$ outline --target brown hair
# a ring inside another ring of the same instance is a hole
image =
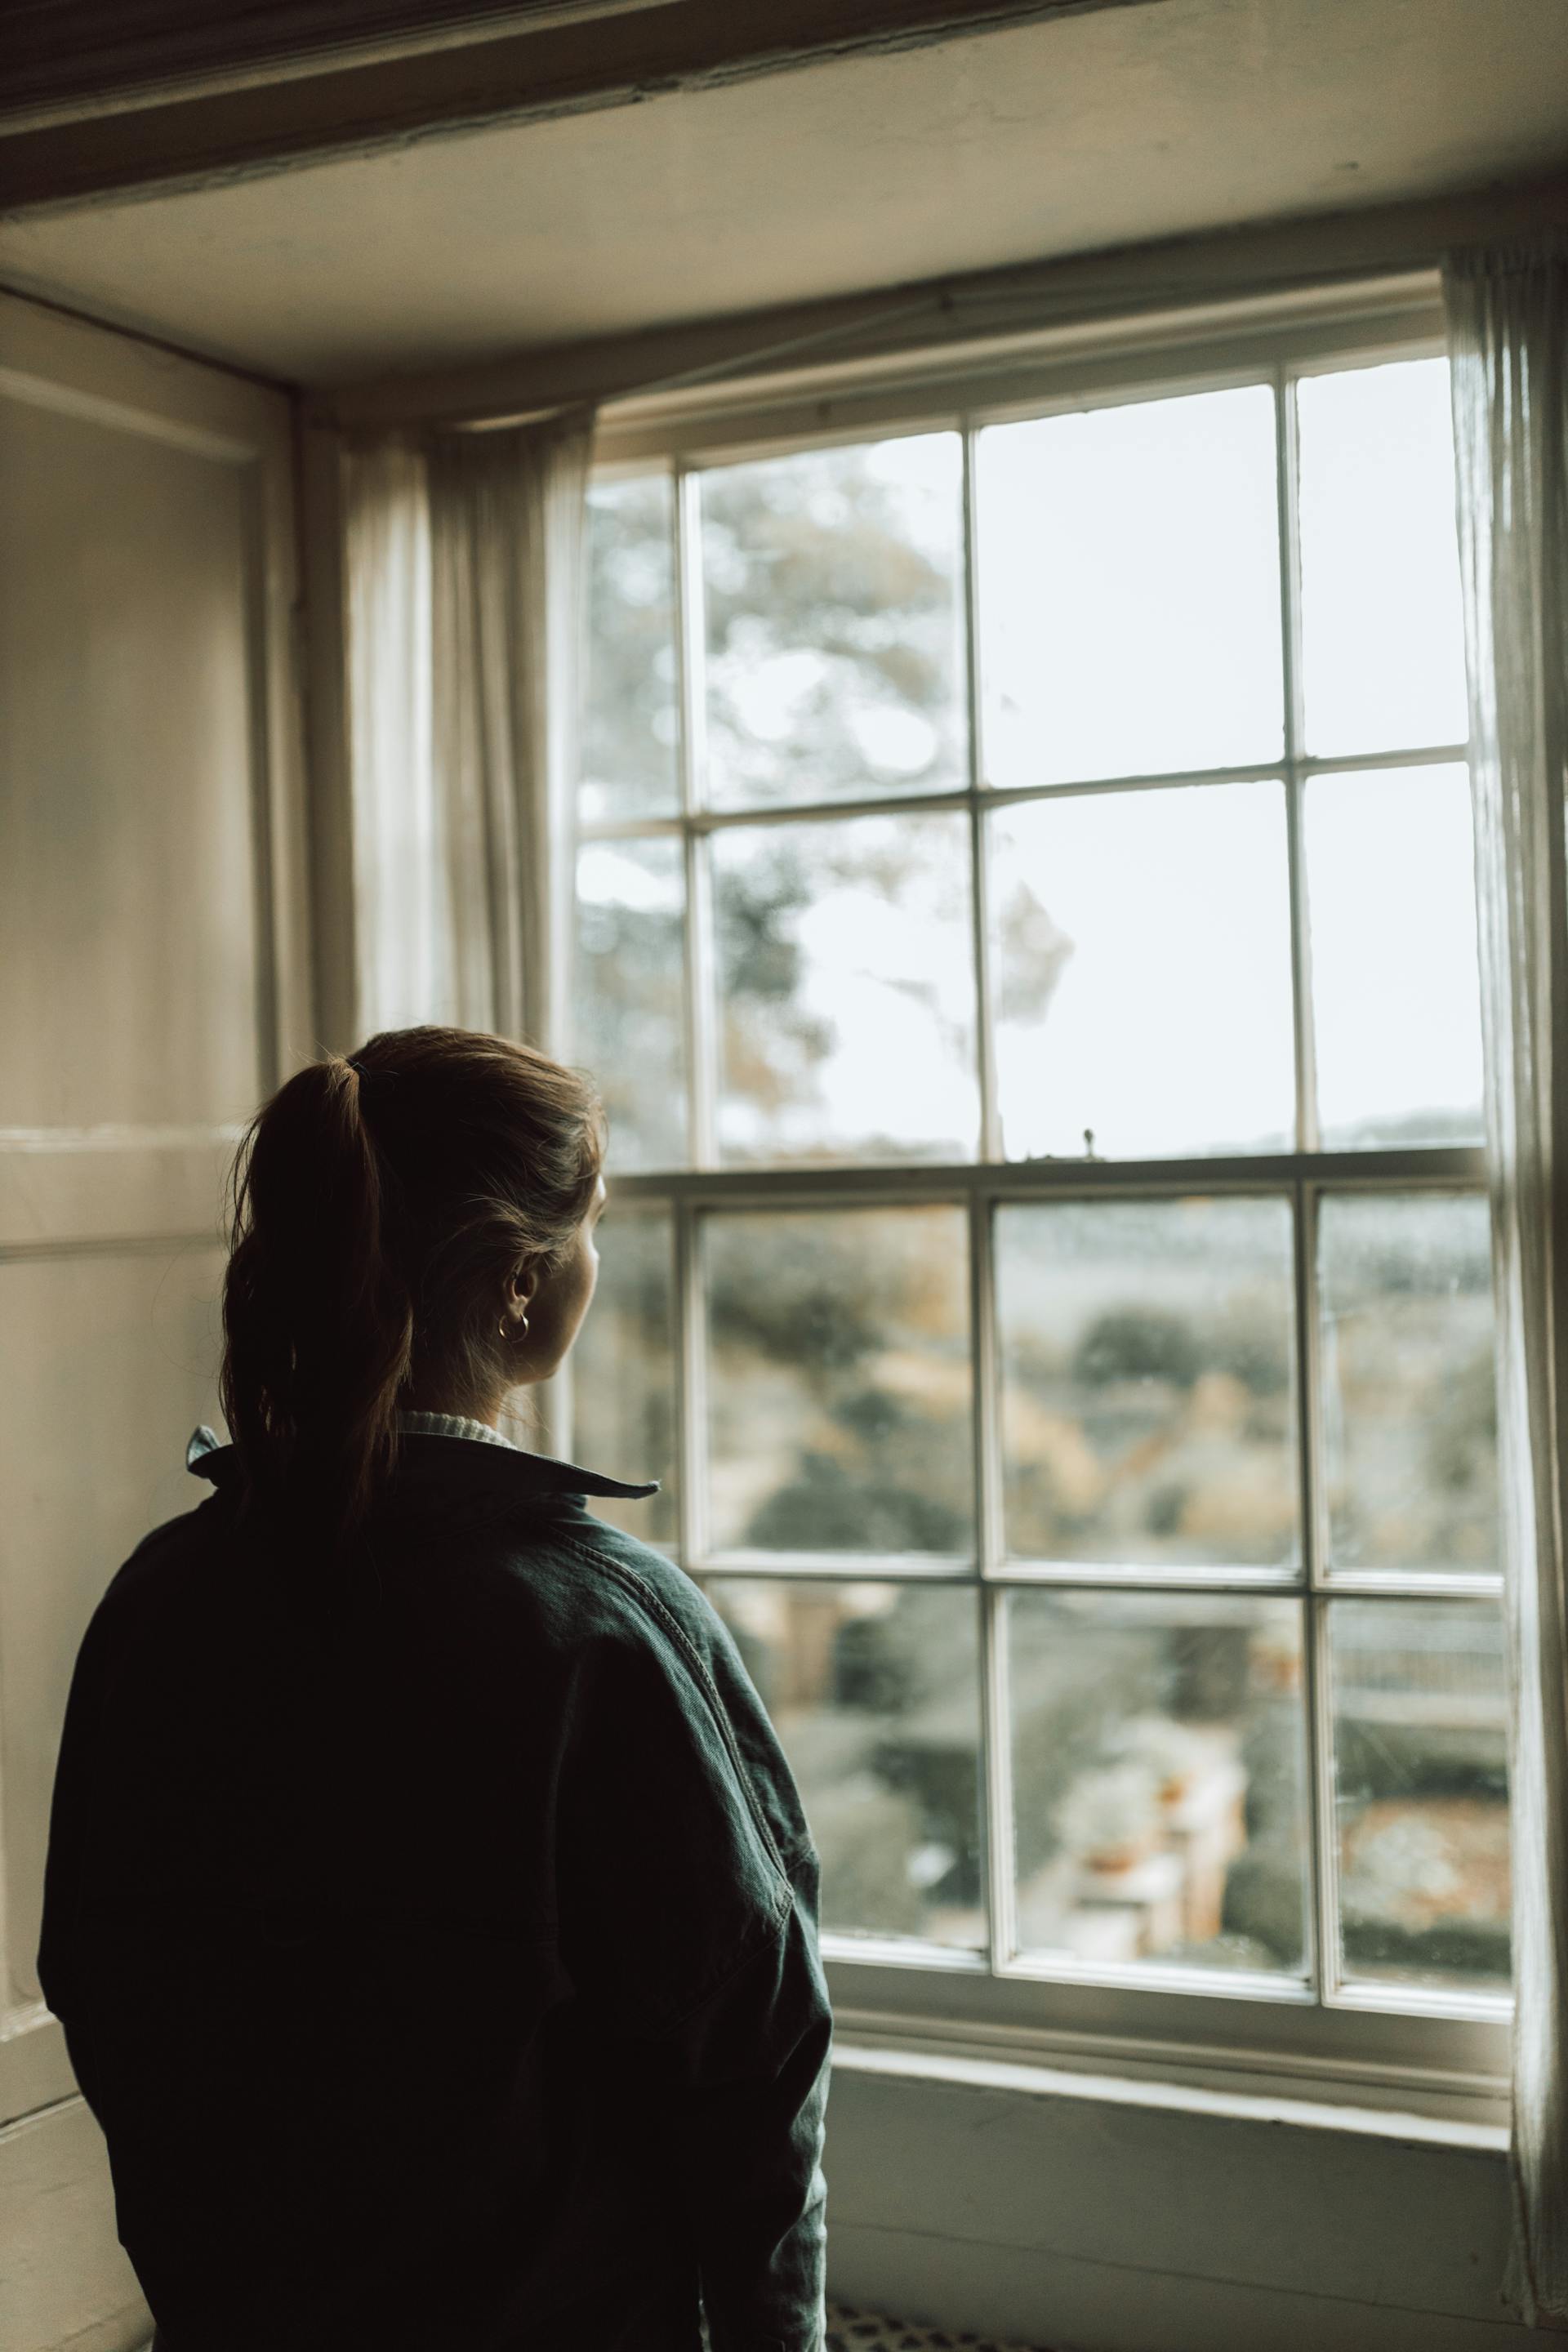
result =
[[[490,1034],[429,1026],[378,1034],[349,1059],[331,1057],[301,1069],[262,1108],[243,1139],[233,1168],[231,1253],[224,1286],[221,1399],[252,1497],[301,1507],[331,1544],[358,1527],[396,1458],[398,1402],[414,1384],[466,1397],[493,1386],[501,1370],[499,1308],[508,1274],[527,1265],[545,1276],[562,1261],[594,1201],[605,1145],[602,1107],[591,1081],[526,1045]]]

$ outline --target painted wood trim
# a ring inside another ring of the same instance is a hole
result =
[[[1163,313],[1173,317],[1173,333],[1207,333],[1203,307],[1247,305],[1255,317],[1310,291],[1316,312],[1389,311],[1392,280],[1427,278],[1405,289],[1411,303],[1436,319],[1436,266],[1450,247],[1524,234],[1568,219],[1568,172],[1499,186],[1491,183],[1447,194],[1131,245],[528,351],[478,367],[370,377],[311,395],[312,409],[342,424],[495,422],[584,402],[626,402],[682,380],[774,378],[780,397],[829,361],[846,363],[963,366],[964,349],[990,340],[1076,333],[1100,350]]]

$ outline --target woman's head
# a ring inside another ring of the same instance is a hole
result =
[[[489,1417],[509,1390],[547,1378],[568,1351],[592,1296],[596,1265],[591,1231],[602,1196],[603,1112],[590,1081],[524,1045],[485,1034],[427,1026],[376,1035],[348,1060],[331,1058],[299,1071],[257,1116],[235,1161],[233,1246],[225,1286],[222,1401],[253,1492],[310,1503],[341,1531],[358,1522],[396,1454],[395,1413],[405,1405]]]

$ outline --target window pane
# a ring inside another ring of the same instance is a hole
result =
[[[1193,771],[1278,761],[1284,744],[1273,393],[1264,385],[1114,406],[988,428],[978,436],[979,562],[984,762],[988,782],[1002,786]]]
[[[730,1626],[769,1711],[795,1775],[823,1865],[822,1925],[838,1932],[919,1937],[942,1945],[973,1947],[985,1942],[979,1817],[979,1704],[975,1594],[970,1591],[897,1584],[746,1579],[714,1582],[709,1592]]]
[[[1314,777],[1304,790],[1319,1110],[1322,1142],[1329,1150],[1480,1141],[1482,1075],[1470,798],[1467,770],[1452,766]]]
[[[1037,1591],[1008,1596],[1019,1948],[1116,1968],[1144,1961],[1299,1975],[1304,1968],[1307,1837],[1300,1629],[1298,1603],[1233,1597],[1174,1598]]]
[[[1491,1571],[1499,1563],[1492,1304],[1488,1202],[1478,1195],[1378,1195],[1328,1197],[1321,1210],[1321,1345],[1331,1566],[1339,1569]]]
[[[1284,804],[1280,785],[1265,782],[1063,796],[998,813],[989,820],[1000,1100],[1007,1157],[1082,1156],[1087,1130],[1097,1156],[1134,1158],[1284,1149],[1294,1129],[1294,1058]]]
[[[972,1542],[972,1466],[965,1219],[955,1207],[713,1214],[707,1222],[711,1465],[710,1528],[715,1547],[827,1552],[963,1552]]]
[[[1413,1984],[1505,1989],[1510,1972],[1510,1859],[1502,1630],[1499,1612],[1488,1604],[1348,1601],[1334,1603],[1330,1613],[1344,1974],[1351,1978]]]
[[[600,1263],[595,1297],[573,1353],[573,1456],[585,1465],[627,1481],[659,1479],[660,1494],[645,1501],[593,1500],[595,1514],[652,1543],[672,1545],[678,1538],[676,1419],[677,1372],[674,1333],[673,1223],[668,1213],[623,1210],[613,1202],[595,1228]]]
[[[678,672],[673,543],[673,485],[668,473],[636,479],[592,481],[587,494],[588,647],[582,764],[582,813],[587,820],[628,819],[675,813],[679,804]]]
[[[968,823],[956,814],[879,817],[723,831],[712,840],[721,1068],[718,1137],[728,1159],[972,1159],[978,1133],[973,963]]]
[[[998,1210],[995,1225],[997,1317],[1002,1354],[1005,1525],[1013,1556],[1147,1568],[1291,1565],[1299,1559],[1291,1221],[1283,1199],[1021,1203]]]
[[[609,1116],[611,1168],[675,1167],[688,1160],[683,1006],[684,870],[680,843],[669,838],[591,843],[580,854],[577,878],[577,942],[574,1053],[597,1076]]]
[[[707,625],[707,740],[709,792],[716,804],[799,800],[955,784],[966,772],[963,665],[962,446],[955,433],[799,454],[709,472],[701,477],[702,545]]]
[[[1319,756],[1463,742],[1468,734],[1457,540],[1447,362],[1432,359],[1307,377],[1298,386],[1303,688],[1308,750]]]

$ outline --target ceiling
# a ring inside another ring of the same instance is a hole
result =
[[[935,47],[829,58],[781,73],[541,121],[412,137],[403,144],[193,188],[90,202],[0,222],[0,278],[271,374],[316,384],[472,364],[593,337],[1233,226],[1522,179],[1568,163],[1568,0],[1152,0],[959,37]]]

